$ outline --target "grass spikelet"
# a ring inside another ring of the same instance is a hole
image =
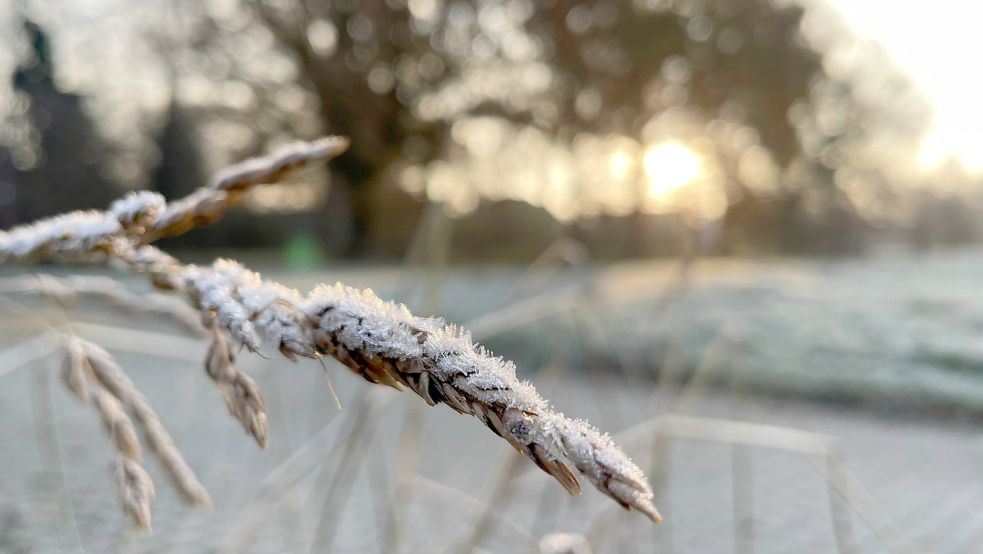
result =
[[[129,514],[138,527],[145,530],[151,530],[151,505],[155,498],[156,492],[153,483],[144,468],[138,463],[131,459],[121,456],[116,458],[115,471],[120,501],[125,513]]]
[[[106,390],[100,387],[93,387],[91,394],[94,404],[97,408],[106,429],[119,453],[128,458],[137,461],[141,460],[141,447],[131,420],[123,410],[118,400]]]
[[[254,438],[261,448],[267,448],[267,417],[265,403],[258,385],[248,376],[235,368],[234,359],[228,340],[217,324],[213,323],[211,327],[212,341],[205,363],[206,372],[216,385],[222,395],[230,414],[239,420],[246,432]]]
[[[207,509],[213,504],[206,488],[201,484],[193,470],[188,465],[168,432],[159,419],[155,412],[143,396],[137,393],[129,401],[129,407],[149,447],[168,474],[174,486],[180,494],[185,503],[194,507]]]
[[[240,190],[255,185],[282,181],[294,172],[313,162],[335,157],[345,151],[349,145],[348,138],[333,136],[322,138],[312,142],[298,142],[284,147],[264,157],[255,158],[238,163],[219,172],[212,179],[208,187],[215,190],[232,191]]]
[[[71,336],[66,338],[63,350],[64,354],[60,371],[62,379],[67,388],[82,402],[87,402],[89,398],[89,392],[85,372],[85,359],[81,344],[75,337]]]
[[[165,470],[186,504],[200,508],[210,508],[212,504],[210,496],[186,461],[154,410],[111,355],[104,349],[88,341],[72,337],[69,341],[77,346],[95,381],[88,386],[95,396],[94,400],[119,452],[130,459],[139,460],[139,443],[133,428],[140,430],[149,448]],[[133,417],[132,422],[125,414],[123,407],[129,410]],[[128,507],[127,512],[134,513]]]

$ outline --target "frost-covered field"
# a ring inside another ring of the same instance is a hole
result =
[[[657,374],[668,380],[683,379],[699,367],[704,379],[729,386],[735,378],[757,392],[808,397],[846,403],[864,403],[911,410],[961,409],[983,414],[983,252],[976,251],[911,257],[888,257],[842,262],[798,261],[698,261],[683,289],[667,299],[662,291],[677,269],[665,262],[627,264],[599,271],[593,296],[572,295],[579,317],[554,319],[545,332],[568,331],[591,352],[576,364]],[[533,324],[503,336],[524,344],[515,350],[529,353],[540,343],[542,324]],[[494,309],[492,300],[475,312]],[[449,299],[448,310],[454,314],[456,303]],[[473,312],[460,316],[465,321]]]
[[[307,552],[315,535],[321,542],[312,550],[336,552],[438,552],[474,542],[491,552],[534,552],[544,534],[566,532],[587,535],[595,552],[732,552],[865,552],[891,551],[974,552],[983,539],[983,485],[977,477],[983,444],[976,429],[983,403],[983,251],[918,257],[885,257],[853,262],[700,260],[682,282],[673,262],[641,262],[591,270],[535,271],[488,268],[454,269],[439,277],[387,268],[347,268],[316,274],[284,274],[268,263],[257,267],[304,290],[320,280],[340,280],[409,302],[414,311],[442,313],[456,323],[469,323],[497,352],[520,361],[520,367],[559,408],[613,431],[632,429],[618,439],[650,475],[667,522],[656,529],[642,517],[609,509],[610,502],[592,490],[570,500],[561,488],[473,421],[444,408],[428,408],[415,397],[369,386],[334,362],[327,367],[346,409],[337,411],[316,364],[246,358],[240,364],[261,384],[270,406],[270,448],[261,453],[228,415],[200,365],[207,345],[167,328],[86,303],[69,312],[78,332],[112,349],[154,405],[215,499],[215,510],[204,514],[183,510],[169,487],[160,485],[152,535],[132,533],[117,506],[105,439],[91,408],[80,405],[53,380],[57,361],[48,358],[16,370],[12,364],[45,345],[39,341],[0,356],[0,551],[62,552],[67,551],[198,552],[206,551]],[[4,301],[0,347],[9,348],[42,331],[36,322]],[[790,434],[765,425],[829,435],[836,450],[821,455],[808,449],[818,435]],[[677,425],[636,425],[667,414],[696,418]],[[760,424],[745,430],[725,427],[727,420]],[[155,482],[166,483],[158,467],[150,463]],[[42,311],[42,302],[12,297]]]
[[[736,373],[753,388],[784,393],[793,392],[809,397],[850,402],[883,403],[905,411],[959,407],[979,413],[983,407],[983,251],[933,256],[834,263],[767,263],[760,265],[707,266],[700,273],[689,295],[673,307],[663,323],[670,347],[677,344],[686,367],[697,365],[706,345],[715,339],[730,344],[725,360],[715,365],[724,373]],[[636,326],[644,327],[644,317],[635,310]]]

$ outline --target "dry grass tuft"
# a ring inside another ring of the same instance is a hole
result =
[[[65,360],[62,371],[67,387],[81,399],[85,399],[76,385],[78,378],[85,384],[85,395],[91,396],[118,453],[129,462],[124,468],[117,468],[117,475],[126,475],[128,479],[120,480],[121,496],[124,500],[124,506],[142,528],[149,527],[150,518],[149,505],[153,498],[154,489],[149,477],[140,465],[141,451],[136,429],[140,431],[150,450],[168,474],[175,488],[187,505],[200,508],[209,508],[212,503],[208,492],[188,465],[168,432],[144,396],[137,391],[133,383],[113,357],[104,349],[88,341],[72,336],[65,339]],[[129,411],[132,416],[131,420],[124,409]]]
[[[290,360],[331,356],[368,381],[400,389],[409,388],[431,406],[443,403],[461,414],[473,416],[559,482],[571,495],[582,492],[576,471],[624,508],[638,510],[657,523],[661,517],[651,502],[653,494],[642,471],[606,436],[584,421],[568,418],[547,403],[530,383],[517,379],[515,365],[474,344],[469,333],[437,319],[416,317],[403,306],[380,300],[372,291],[323,285],[306,295],[266,280],[231,260],[219,260],[205,268],[182,263],[149,243],[210,223],[242,201],[245,190],[257,184],[279,181],[305,165],[335,157],[347,148],[347,139],[331,137],[310,143],[300,143],[263,158],[254,159],[232,167],[189,196],[169,204],[153,193],[134,193],[113,204],[107,212],[76,212],[0,233],[0,261],[23,263],[45,261],[107,264],[150,275],[155,286],[184,294],[198,311],[198,319],[213,339],[204,368],[221,392],[229,411],[262,448],[267,444],[267,412],[256,382],[234,367],[233,346],[257,352],[270,345]],[[120,404],[132,413],[152,449],[187,501],[198,506],[211,502],[147,403],[111,355],[92,343],[77,341],[96,383],[119,402],[115,405],[97,393],[105,422],[110,415],[114,430],[123,427]],[[135,459],[123,457],[118,465],[123,504],[140,526],[149,526],[153,485]],[[78,378],[78,354],[67,347],[63,374],[66,384],[80,398],[86,396]],[[114,436],[119,451],[126,453],[130,443]]]

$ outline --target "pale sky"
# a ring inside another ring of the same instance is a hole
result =
[[[983,77],[980,70],[980,54],[983,50],[983,30],[979,29],[983,16],[983,3],[971,0],[934,0],[930,2],[918,2],[911,0],[820,0],[831,5],[841,13],[854,32],[883,44],[899,68],[909,73],[930,101],[934,118],[932,129],[924,142],[918,160],[928,166],[934,166],[951,156],[958,158],[968,168],[976,172],[983,171]]]

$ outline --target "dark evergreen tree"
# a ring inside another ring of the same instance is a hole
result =
[[[13,184],[16,196],[15,220],[24,221],[73,209],[103,207],[120,194],[119,188],[100,171],[100,158],[107,151],[91,119],[84,109],[82,99],[79,95],[61,90],[57,85],[49,41],[43,29],[32,21],[24,20],[23,27],[31,48],[29,57],[18,67],[13,76],[14,90],[26,98],[28,106],[26,115],[33,139],[34,163],[20,168],[9,165],[7,172]]]
[[[158,156],[158,160],[149,177],[150,187],[170,199],[182,197],[203,184],[206,177],[202,164],[192,115],[177,100],[173,94],[164,117],[164,122],[156,137],[155,144]]]

